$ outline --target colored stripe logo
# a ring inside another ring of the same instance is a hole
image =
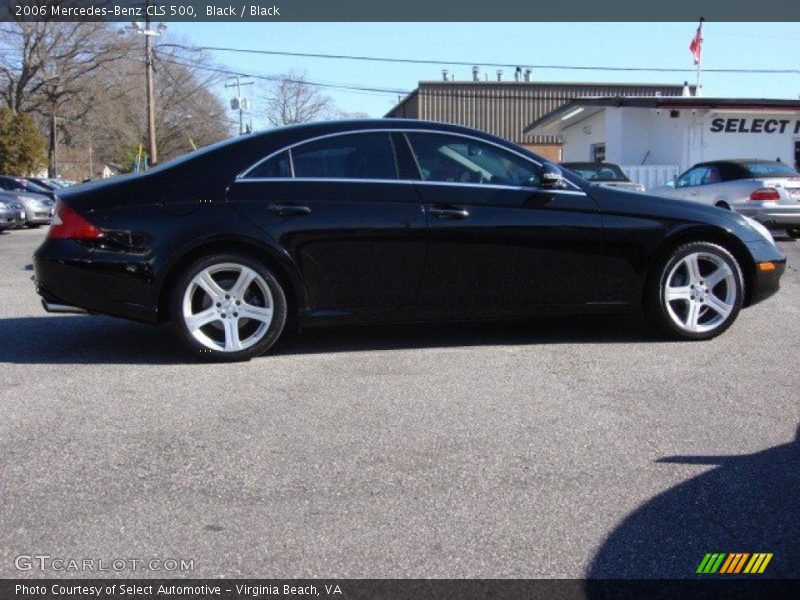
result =
[[[762,574],[773,557],[773,553],[706,553],[696,570],[696,574]]]

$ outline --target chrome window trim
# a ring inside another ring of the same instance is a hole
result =
[[[487,144],[513,154],[527,162],[542,168],[543,164],[519,152],[492,141],[464,133],[433,129],[397,128],[390,128],[363,129],[330,133],[298,141],[280,148],[252,165],[236,176],[235,181],[252,181],[256,180],[265,181],[274,181],[279,179],[266,178],[250,179],[246,175],[265,162],[284,151],[288,151],[292,165],[292,173],[294,177],[294,168],[292,154],[292,150],[302,145],[324,139],[341,136],[368,133],[401,133],[405,134],[412,133],[424,133],[446,135],[464,138]],[[456,185],[482,185],[480,184],[465,184],[446,182],[428,182],[411,180],[418,183],[438,183]],[[576,185],[564,177],[564,179],[569,185],[579,191],[581,195],[587,195]],[[326,178],[301,178],[306,180],[329,181],[336,181],[336,179]],[[338,179],[338,181],[358,181],[373,182],[378,180],[354,179]],[[517,186],[498,186],[505,188],[522,189]],[[480,187],[486,187],[493,184],[487,184]],[[402,181],[399,179],[387,181]],[[540,188],[526,188],[530,189],[542,189]],[[413,156],[413,146],[411,150]]]
[[[236,180],[240,183],[267,183],[276,182],[280,183],[299,182],[320,182],[376,184],[403,184],[465,187],[479,189],[493,189],[519,191],[542,192],[582,196],[588,196],[585,192],[581,191],[521,186],[513,186],[498,184],[483,184],[460,182],[445,182],[404,179],[366,179],[344,178],[304,177],[284,177],[280,178],[248,178]]]
[[[293,154],[292,153],[291,148],[287,148],[286,152],[287,152],[289,163],[289,172],[290,178],[294,178],[295,173],[294,164]]]
[[[422,168],[419,162],[410,140],[407,132],[401,132],[400,136],[401,135],[408,150],[413,158],[414,162],[417,172],[420,181],[424,181]]]

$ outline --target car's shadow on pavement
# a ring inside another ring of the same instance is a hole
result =
[[[265,357],[254,359],[255,363],[267,360],[272,356],[447,347],[544,344],[565,343],[619,344],[661,341],[638,317],[616,316],[598,317],[569,317],[496,323],[444,323],[395,326],[344,326],[306,329],[299,336],[288,328],[282,338]],[[53,315],[38,317],[0,319],[0,362],[34,364],[174,364],[197,362],[174,337],[169,325],[154,326],[101,316]]]
[[[696,571],[706,553],[774,553],[764,573],[754,576],[738,574],[738,578],[800,578],[800,520],[798,513],[800,494],[800,427],[796,438],[791,442],[751,454],[720,456],[672,456],[659,459],[658,463],[708,465],[710,469],[654,497],[620,523],[597,552],[586,574],[588,578],[731,578],[725,575],[695,575]],[[604,599],[618,584],[589,579],[586,584],[587,597]]]

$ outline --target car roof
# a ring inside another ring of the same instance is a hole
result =
[[[189,163],[196,159],[211,159],[228,153],[229,149],[235,146],[244,151],[253,152],[253,160],[258,156],[262,157],[270,152],[321,136],[359,131],[380,130],[413,129],[423,131],[435,131],[458,133],[491,142],[528,155],[541,162],[548,162],[544,158],[533,153],[529,150],[497,136],[475,129],[450,123],[415,119],[379,118],[381,119],[360,119],[325,121],[289,125],[229,138],[161,163],[144,173],[157,173]]]
[[[707,161],[695,164],[694,167],[704,166],[708,166],[720,164],[732,164],[740,166],[745,166],[751,164],[784,164],[779,161],[760,159],[726,159],[722,160]]]

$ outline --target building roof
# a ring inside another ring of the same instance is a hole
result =
[[[408,117],[436,121],[456,123],[476,128],[517,143],[530,144],[559,143],[557,137],[552,135],[526,135],[523,130],[530,123],[574,100],[583,97],[660,96],[679,97],[683,91],[683,84],[569,82],[513,81],[420,81],[418,87],[404,98],[391,110],[387,113],[385,117]]]
[[[700,109],[711,110],[715,109],[736,110],[744,112],[800,112],[800,100],[784,99],[706,97],[690,96],[671,97],[667,96],[624,96],[608,97],[597,96],[577,98],[534,120],[523,129],[526,134],[549,135],[557,127],[562,128],[578,120],[582,120],[609,107],[617,108],[622,107],[660,109]]]

